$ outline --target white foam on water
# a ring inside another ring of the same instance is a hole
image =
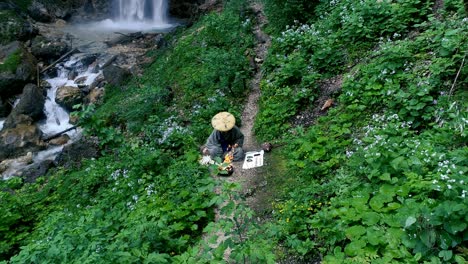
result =
[[[62,151],[64,146],[55,146],[57,147],[52,147],[46,150],[42,151],[39,152],[34,155],[33,158],[34,163],[38,163],[47,160],[52,160]]]
[[[52,135],[60,132],[72,127],[73,125],[69,123],[69,113],[63,108],[55,102],[56,94],[58,88],[64,86],[71,86],[76,87],[76,84],[72,81],[59,75],[58,77],[52,78],[45,81],[50,82],[51,88],[47,90],[47,96],[44,107],[44,111],[46,115],[46,120],[40,123],[39,127],[45,135]]]

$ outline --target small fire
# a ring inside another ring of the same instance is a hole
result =
[[[233,160],[233,155],[232,153],[228,153],[228,155],[227,153],[224,159],[224,163],[226,163],[230,164]]]

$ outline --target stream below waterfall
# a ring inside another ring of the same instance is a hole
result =
[[[147,32],[162,33],[171,30],[179,24],[169,22],[166,14],[167,5],[165,0],[112,0],[117,2],[119,7],[118,16],[112,20],[108,19],[102,21],[64,25],[42,24],[44,31],[57,37],[70,36],[73,47],[79,49],[78,53],[71,56],[66,60],[57,64],[50,77],[45,76],[41,79],[50,85],[46,89],[46,98],[44,106],[44,111],[46,118],[37,123],[45,138],[74,127],[70,122],[69,112],[56,102],[57,91],[62,87],[76,87],[81,89],[95,86],[96,79],[103,78],[102,66],[108,62],[109,58],[118,54],[112,53],[105,42],[120,35],[115,32],[123,33],[140,32],[149,33]],[[21,175],[22,171],[42,162],[55,159],[65,146],[71,144],[81,136],[81,129],[77,128],[66,132],[70,139],[65,145],[51,145],[44,150],[36,153],[28,153],[28,155],[0,163],[0,167],[4,167],[0,172],[3,179],[8,179],[14,176]],[[82,59],[92,55],[96,57],[92,63],[84,64]],[[6,120],[0,119],[0,132]]]

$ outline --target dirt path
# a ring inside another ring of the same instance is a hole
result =
[[[261,66],[264,60],[271,41],[269,36],[265,34],[262,30],[266,23],[266,18],[263,12],[263,8],[262,4],[256,2],[252,2],[251,7],[256,17],[256,23],[254,27],[254,34],[257,42],[254,49],[255,55],[254,59],[256,72],[250,83],[250,87],[251,89],[242,114],[242,123],[241,130],[245,138],[243,147],[245,152],[261,149],[260,145],[256,140],[253,130],[255,119],[259,109],[258,101],[260,96],[260,84],[262,77]],[[261,168],[257,168],[245,170],[242,167],[243,162],[237,162],[233,164],[235,169],[234,174],[229,178],[227,178],[228,181],[240,183],[242,186],[242,192],[246,198],[248,196],[248,204],[255,203],[255,198],[253,195],[259,184],[262,185],[262,178],[260,174]]]
[[[271,42],[269,36],[265,34],[262,30],[266,23],[266,18],[263,12],[263,7],[261,3],[257,3],[255,0],[251,2],[250,7],[256,17],[256,23],[254,27],[254,32],[256,40],[256,45],[254,49],[255,55],[254,59],[256,72],[250,83],[250,92],[247,99],[241,118],[242,123],[241,130],[245,137],[243,147],[245,152],[262,149],[257,141],[253,132],[253,128],[256,116],[259,110],[258,101],[260,97],[260,84],[262,77],[261,66],[264,60],[269,46]],[[234,173],[229,177],[219,177],[219,181],[226,181],[242,185],[241,196],[246,199],[246,203],[250,208],[255,207],[257,202],[255,193],[258,188],[265,186],[265,181],[261,172],[263,168],[255,168],[246,170],[242,169],[243,161],[233,163],[234,169]],[[224,231],[216,231],[217,240],[215,244],[209,246],[214,249],[227,238]],[[221,209],[225,204],[215,210],[215,221],[227,218],[231,218],[232,216],[221,215]],[[224,254],[224,259],[229,262],[229,255],[232,253],[229,247]],[[205,239],[209,238],[209,234],[206,234]],[[236,204],[242,201],[234,201]]]

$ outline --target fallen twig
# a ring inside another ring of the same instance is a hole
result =
[[[75,48],[71,50],[62,56],[54,62],[42,70],[40,73],[43,73],[55,66],[55,65],[63,60],[75,52],[79,50],[76,48]]]
[[[465,52],[465,56],[463,57],[461,65],[457,73],[453,83],[449,92],[449,96],[452,96],[453,91],[458,78],[462,68],[463,68],[464,62],[467,54]]]

